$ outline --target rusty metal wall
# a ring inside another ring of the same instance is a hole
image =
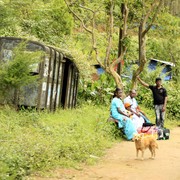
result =
[[[24,87],[23,92],[20,97],[19,104],[21,106],[28,106],[35,107],[38,109],[47,109],[53,112],[57,108],[63,107],[64,108],[71,108],[75,107],[76,103],[79,74],[78,69],[73,61],[69,58],[64,53],[57,49],[53,47],[47,46],[37,42],[32,41],[28,41],[27,50],[32,51],[39,50],[45,52],[44,56],[42,57],[42,61],[38,64],[34,65],[34,74],[39,75],[40,79],[40,84],[36,83],[33,85]],[[19,44],[23,39],[19,38],[9,37],[0,37],[0,61],[7,59],[8,60],[12,59],[13,48]]]

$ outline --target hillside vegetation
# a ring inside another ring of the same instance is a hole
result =
[[[100,156],[102,156],[106,149],[112,146],[115,141],[122,141],[122,135],[111,122],[107,123],[107,119],[109,115],[109,107],[105,106],[101,106],[87,105],[87,104],[72,110],[60,110],[54,113],[27,111],[23,110],[19,112],[15,111],[8,107],[5,107],[0,110],[0,150],[1,154],[0,159],[0,179],[21,179],[26,176],[38,172],[44,172],[56,167],[80,167],[82,163],[85,164],[92,164],[96,162]],[[171,128],[177,125],[180,122],[167,119],[165,123],[167,127]],[[152,121],[154,121],[154,114],[152,110],[144,109]]]
[[[39,172],[44,172],[56,167],[74,167],[78,168],[81,164],[92,164],[96,162],[98,158],[103,155],[105,149],[110,147],[116,140],[120,141],[123,139],[121,134],[112,123],[107,123],[107,119],[109,115],[109,107],[112,94],[116,86],[115,81],[110,74],[104,73],[98,80],[94,82],[91,75],[95,71],[91,66],[100,62],[108,65],[118,58],[118,48],[120,41],[126,50],[123,59],[122,74],[133,60],[139,60],[139,53],[138,30],[142,19],[150,9],[153,0],[141,1],[114,1],[108,0],[98,1],[93,0],[89,1],[83,0],[74,1],[66,0],[0,0],[0,36],[7,36],[24,38],[28,40],[33,40],[48,45],[67,50],[74,58],[80,73],[78,95],[78,105],[76,109],[71,109],[67,110],[60,109],[53,113],[44,111],[38,112],[32,109],[17,111],[9,107],[5,101],[5,105],[0,108],[0,179],[4,180],[9,179],[23,179],[27,176]],[[144,81],[150,84],[154,84],[155,78],[162,75],[161,69],[157,68],[155,72],[149,72],[147,66],[149,58],[159,59],[174,63],[172,81],[162,83],[167,90],[168,94],[167,114],[165,124],[166,127],[171,128],[180,124],[179,117],[180,119],[180,62],[179,58],[180,50],[180,37],[179,0],[175,1],[165,1],[163,8],[155,20],[151,23],[153,16],[151,15],[147,23],[152,25],[147,35],[146,54],[147,63],[140,75]],[[26,69],[29,60],[20,52],[16,61],[12,62],[11,67],[18,67],[14,70],[10,67],[8,72],[1,64],[0,73],[0,99],[5,98],[5,93],[12,89],[13,84],[19,89],[23,86],[26,78],[18,68]],[[138,94],[137,98],[140,105],[154,123],[155,118],[152,106],[152,93],[138,84],[137,86]],[[119,38],[119,31],[122,27],[124,23],[122,20],[121,8],[124,2],[128,2],[129,16],[127,23],[128,32],[122,42]],[[126,94],[132,86],[130,79],[122,78],[123,89]],[[17,83],[15,84],[15,75],[10,72],[18,72],[23,79],[17,78]],[[113,23],[109,26],[110,18]],[[26,58],[27,64],[22,63]],[[132,71],[137,70],[136,66]],[[20,61],[21,66],[17,65]]]

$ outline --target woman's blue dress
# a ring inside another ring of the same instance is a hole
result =
[[[118,120],[118,124],[119,128],[124,128],[124,132],[128,140],[131,140],[133,137],[136,132],[137,134],[137,132],[133,124],[131,119],[123,115],[118,112],[118,108],[120,108],[121,111],[124,111],[125,109],[124,105],[121,99],[120,99],[116,97],[114,97],[111,103],[111,115],[113,118]]]

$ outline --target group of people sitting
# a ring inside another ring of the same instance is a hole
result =
[[[123,130],[127,139],[130,140],[132,139],[135,133],[137,133],[138,128],[142,127],[143,123],[146,122],[150,122],[149,120],[144,113],[144,112],[141,111],[135,98],[135,97],[137,94],[135,90],[132,90],[130,91],[128,96],[123,100],[122,99],[122,91],[120,88],[116,88],[111,104],[111,116],[116,122],[119,128],[123,128]]]

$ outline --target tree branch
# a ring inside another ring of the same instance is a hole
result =
[[[95,12],[91,9],[87,7],[80,5],[78,6],[81,7],[81,8],[92,12],[93,13]]]
[[[125,55],[127,50],[127,47],[123,45],[123,41],[127,35],[127,24],[129,12],[129,8],[128,10],[127,5],[128,4],[124,3],[124,8],[122,13],[123,19],[122,35],[120,40],[122,43],[120,44],[120,48],[121,50],[118,58],[113,62],[113,66],[114,66],[121,62],[121,61]]]
[[[122,45],[122,49],[123,49],[120,56],[112,63],[110,65],[110,52],[112,48],[112,39],[114,20],[113,16],[114,4],[114,0],[109,0],[110,4],[108,7],[110,8],[109,11],[109,33],[108,37],[105,57],[103,63],[99,58],[99,54],[98,50],[96,46],[96,43],[95,22],[96,15],[100,7],[94,11],[88,7],[87,7],[80,5],[79,7],[91,12],[93,15],[92,19],[90,19],[92,24],[92,30],[87,28],[84,22],[73,10],[67,2],[67,0],[64,0],[70,12],[81,22],[83,27],[87,32],[91,34],[92,42],[92,50],[94,50],[96,57],[97,62],[99,63],[101,67],[105,69],[105,71],[111,74],[114,78],[116,82],[117,86],[123,88],[122,80],[121,79],[120,75],[114,70],[114,66],[119,63],[124,56],[126,52],[126,47]],[[123,36],[121,40],[124,40],[127,35],[127,26],[128,12],[127,5],[126,7],[123,14],[123,28],[122,26],[123,32]]]
[[[108,40],[108,45],[106,49],[106,54],[104,62],[105,68],[107,67],[108,64],[109,66],[110,52],[112,45],[112,39],[113,29],[113,25],[114,21],[113,16],[114,2],[111,0],[110,3],[111,3],[110,10],[110,19],[109,17],[110,23],[110,30]]]
[[[93,13],[94,13],[98,12],[101,7],[100,5],[99,8],[96,9],[96,11],[94,11],[91,9],[87,7],[80,5],[78,6],[81,7],[81,8],[89,11]]]
[[[159,4],[157,6],[156,12],[154,14],[150,24],[149,24],[145,30],[144,29],[143,35],[147,33],[150,29],[152,27],[153,23],[155,20],[159,12],[163,2],[162,0],[159,0]],[[151,10],[153,11],[155,7]],[[147,20],[146,19],[146,21],[147,21]]]
[[[92,40],[92,50],[96,51],[95,52],[97,62],[99,63],[101,67],[104,67],[103,63],[99,60],[98,55],[99,54],[96,46],[96,39],[94,30],[95,28],[95,21],[96,11],[94,11],[91,9],[87,7],[81,5],[78,7],[80,7],[87,10],[92,12],[93,13],[92,24],[92,30],[88,29],[85,24],[83,20],[72,10],[66,0],[64,0],[68,8],[73,15],[81,22],[83,27],[87,32],[91,34]],[[92,51],[91,52],[92,54]]]
[[[156,6],[156,5],[158,1],[159,0],[154,0],[154,1],[151,6],[149,10],[146,14],[146,15],[144,19],[144,23],[146,24],[149,17]],[[161,1],[162,0],[160,0],[160,1]]]
[[[124,7],[123,18],[124,22],[123,27],[124,25],[123,32],[123,36],[124,38],[127,34],[127,20],[128,22],[129,9],[128,10],[127,5],[125,2]]]
[[[127,5],[128,4],[124,3],[124,7],[123,18],[123,27],[122,36],[122,40],[124,40],[124,39],[127,35],[127,24],[129,12],[129,8],[128,10]],[[123,49],[122,53],[123,57],[122,55],[123,58],[126,52],[127,48],[127,47],[123,45],[122,48]]]
[[[88,32],[92,34],[92,31],[86,27],[86,26],[83,20],[72,10],[66,0],[64,0],[69,10],[81,23],[84,29]]]

